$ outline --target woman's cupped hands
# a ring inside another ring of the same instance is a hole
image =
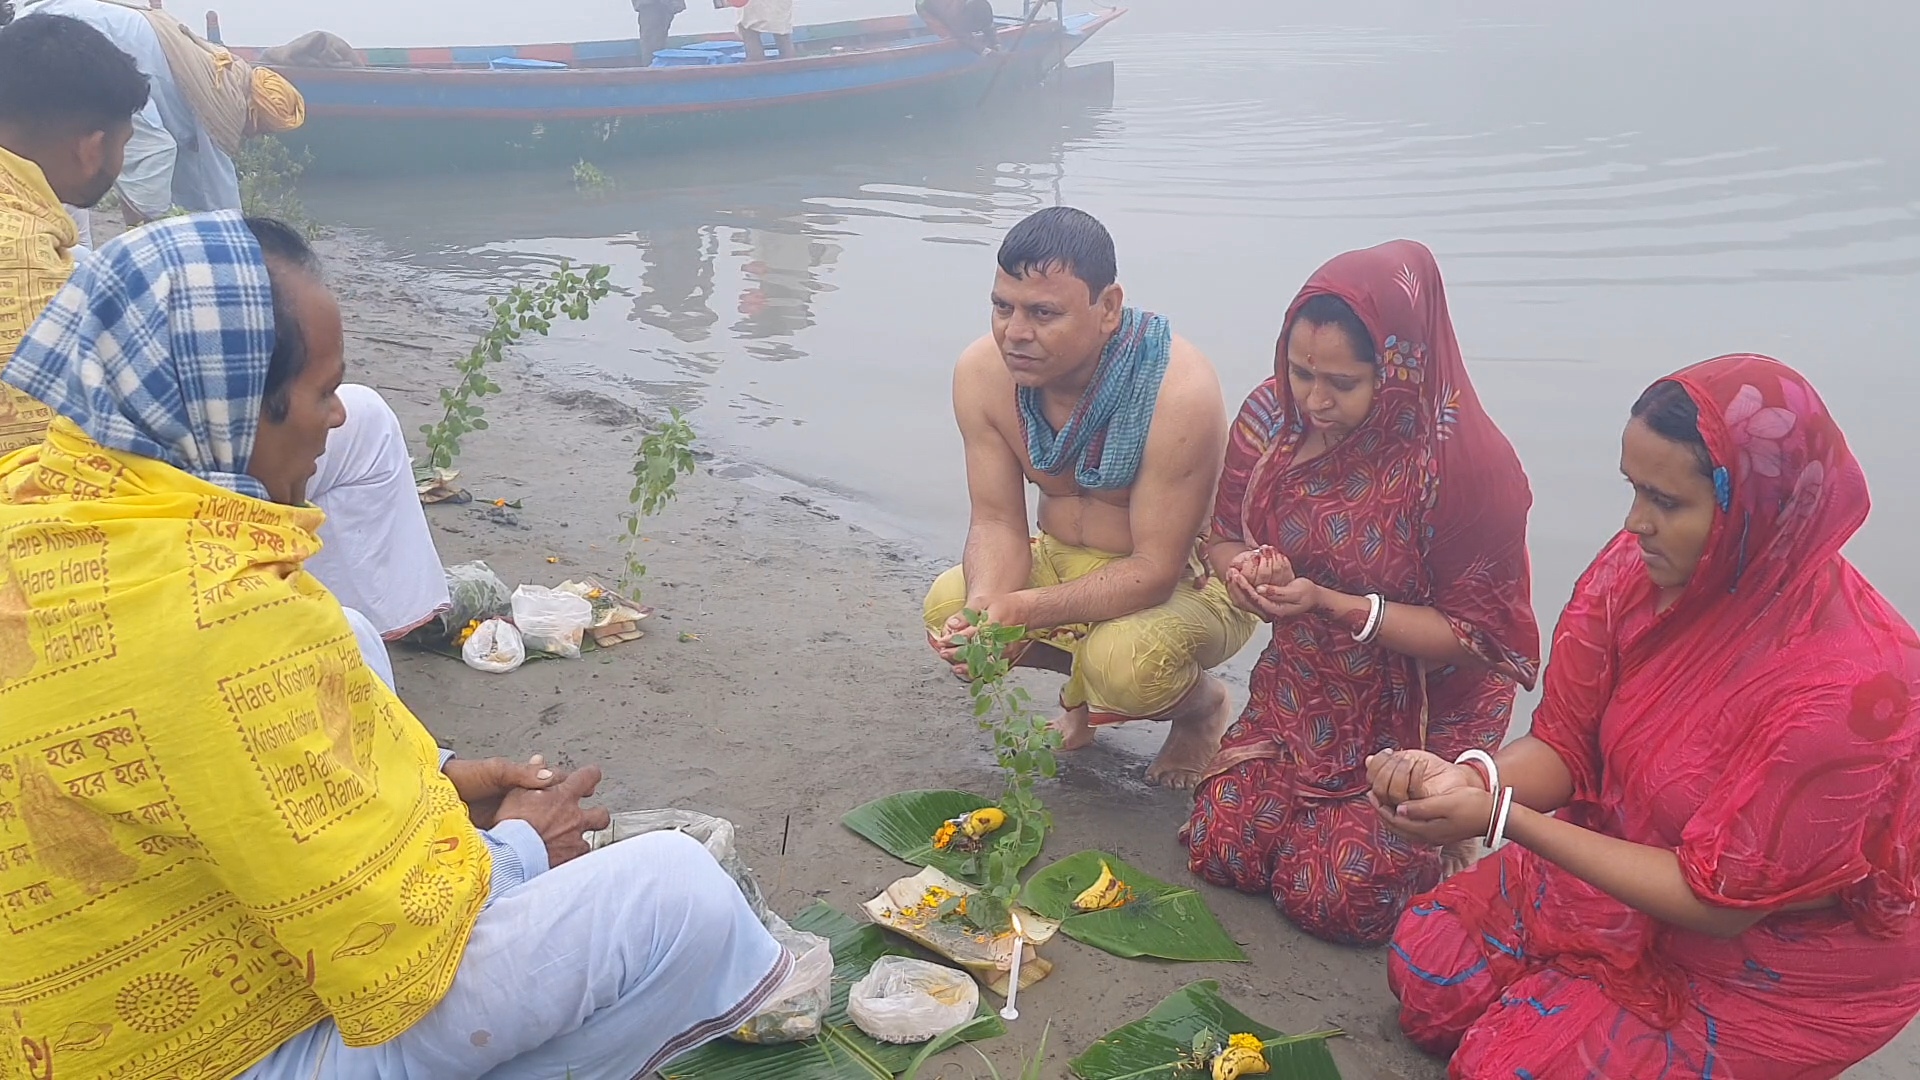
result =
[[[1233,558],[1223,577],[1230,599],[1236,606],[1269,622],[1276,622],[1311,612],[1318,604],[1318,587],[1310,580],[1297,576],[1289,560],[1275,548],[1265,545],[1243,551]]]
[[[1493,795],[1485,789],[1480,774],[1469,766],[1451,763],[1433,753],[1417,750],[1377,752],[1365,761],[1370,788],[1368,797],[1386,826],[1405,838],[1438,847],[1486,834],[1493,809]]]

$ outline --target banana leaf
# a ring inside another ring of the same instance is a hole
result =
[[[922,867],[932,866],[950,875],[976,885],[985,885],[980,858],[956,851],[935,851],[931,842],[942,823],[996,803],[991,800],[961,790],[905,791],[870,802],[849,812],[842,820],[849,829],[905,862]],[[1016,865],[1022,870],[1039,855],[1045,834],[1037,832],[1024,840]],[[989,841],[1001,840],[1011,825],[989,837]]]
[[[1246,961],[1242,948],[1229,936],[1195,890],[1157,880],[1106,852],[1084,851],[1065,858],[1039,871],[1025,884],[1019,903],[1048,918],[1060,920],[1062,933],[1122,958],[1150,957],[1179,961]],[[1103,860],[1131,891],[1134,898],[1119,908],[1082,914],[1073,908],[1073,900],[1099,878]]]
[[[912,1064],[920,1047],[882,1044],[863,1034],[847,1015],[846,1006],[852,984],[865,976],[881,955],[912,955],[912,951],[879,927],[854,920],[824,903],[817,903],[790,921],[793,928],[828,938],[835,961],[832,1004],[824,1018],[822,1036],[809,1042],[771,1046],[751,1046],[723,1039],[684,1055],[658,1070],[664,1080],[892,1080]],[[968,1042],[1004,1035],[1005,1026],[983,1001],[980,1020],[966,1030]]]
[[[1193,1055],[1197,1037],[1201,1043],[1239,1033],[1255,1034],[1266,1043],[1266,1056],[1272,1069],[1266,1080],[1342,1080],[1325,1043],[1343,1033],[1336,1030],[1290,1037],[1245,1016],[1222,998],[1217,981],[1203,981],[1189,985],[1166,999],[1145,1018],[1108,1034],[1069,1064],[1074,1075],[1084,1080],[1203,1080],[1208,1070],[1181,1067]]]

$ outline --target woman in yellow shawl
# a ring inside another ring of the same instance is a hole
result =
[[[0,969],[0,1077],[633,1077],[744,1021],[776,987],[791,964],[705,849],[679,834],[631,840],[586,857],[582,831],[605,826],[606,812],[582,809],[600,774],[451,761],[366,664],[341,606],[303,569],[322,518],[303,495],[332,428],[343,422],[341,317],[305,243],[286,226],[225,213],[168,220],[111,241],[75,275],[24,340],[3,378],[58,413],[44,444],[0,460],[0,913],[7,943]]]

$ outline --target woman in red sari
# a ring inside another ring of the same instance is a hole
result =
[[[1513,843],[1411,908],[1395,935],[1389,973],[1407,1031],[1423,1048],[1452,1055],[1453,1078],[1717,1077],[1760,1080],[1834,1077],[1887,1042],[1920,1011],[1920,791],[1919,638],[1840,553],[1869,512],[1865,476],[1811,385],[1784,364],[1757,356],[1729,356],[1660,381],[1638,401],[1623,440],[1622,467],[1636,494],[1624,529],[1585,572],[1561,618],[1532,734],[1499,751],[1492,770],[1415,753],[1383,754],[1368,765],[1383,818],[1413,839],[1438,844],[1491,829],[1496,788],[1513,792],[1503,834]]]
[[[1482,408],[1466,375],[1433,255],[1417,242],[1399,241],[1337,257],[1314,275],[1290,307],[1277,351],[1275,376],[1251,394],[1232,432],[1205,559],[1241,606],[1274,624],[1273,639],[1253,671],[1251,700],[1208,771],[1183,837],[1193,871],[1214,884],[1269,895],[1305,931],[1336,942],[1383,944],[1411,899],[1439,880],[1440,858],[1387,829],[1368,803],[1365,761],[1378,750],[1427,747],[1447,756],[1497,746],[1506,734],[1517,684],[1531,685],[1538,666],[1539,636],[1531,609],[1525,532],[1531,492],[1513,449]]]

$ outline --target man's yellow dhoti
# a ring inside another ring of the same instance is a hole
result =
[[[1161,605],[1105,623],[1072,625],[1032,631],[1028,639],[1057,647],[1073,656],[1072,674],[1060,697],[1063,708],[1089,707],[1093,724],[1164,717],[1191,691],[1205,671],[1227,661],[1245,645],[1259,625],[1255,618],[1232,604],[1223,583],[1215,578],[1198,590],[1190,577]],[[1030,588],[1042,588],[1078,580],[1124,557],[1058,542],[1044,533],[1033,539]],[[955,567],[937,578],[925,600],[924,616],[929,633],[944,634],[947,621],[965,609],[967,594],[963,568]]]

